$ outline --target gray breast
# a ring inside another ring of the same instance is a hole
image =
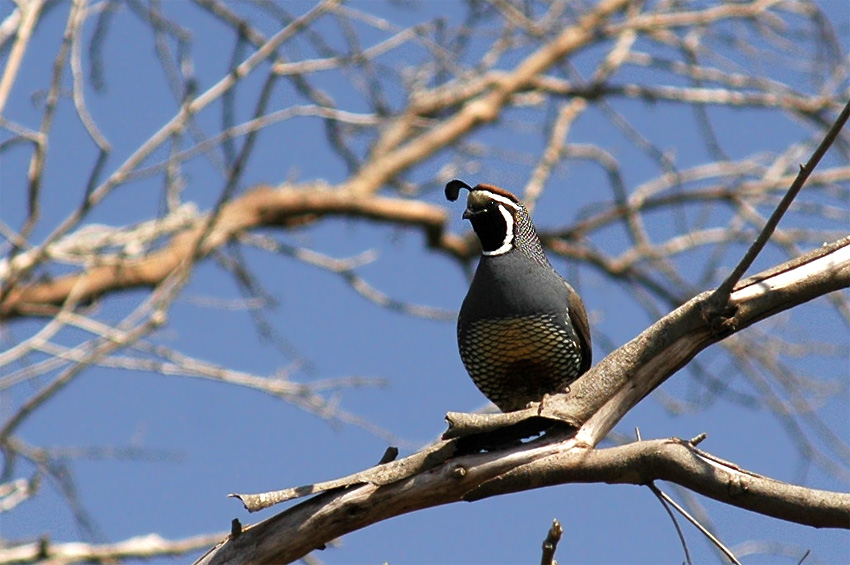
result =
[[[550,268],[541,268],[540,263],[516,251],[502,255],[482,258],[461,309],[458,325],[458,342],[462,361],[477,387],[504,412],[519,409],[549,393],[562,392],[581,372],[581,348],[569,318],[569,289],[562,278]]]

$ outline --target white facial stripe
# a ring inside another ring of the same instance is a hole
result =
[[[520,208],[518,204],[512,200],[508,198],[490,191],[478,189],[482,192],[484,192],[493,200],[499,202],[513,209],[518,211]]]
[[[491,256],[503,254],[511,250],[513,246],[514,230],[514,219],[512,214],[502,206],[499,206],[499,210],[505,220],[506,226],[506,233],[502,245],[498,248],[492,251],[483,251],[482,253],[485,255]],[[497,195],[491,195],[500,201],[504,198]],[[512,205],[515,207],[515,203],[508,201]]]

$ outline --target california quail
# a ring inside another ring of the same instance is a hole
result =
[[[456,201],[462,187],[470,190],[463,218],[469,220],[481,243],[482,254],[472,282],[461,308],[457,327],[460,356],[473,381],[483,394],[504,412],[525,408],[529,402],[540,401],[546,393],[562,392],[591,366],[591,340],[585,308],[577,293],[554,269],[546,257],[530,217],[524,205],[509,191],[484,183],[472,187],[459,180],[452,180],[444,187],[447,200]]]

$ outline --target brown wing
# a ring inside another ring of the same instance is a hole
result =
[[[581,346],[582,355],[580,371],[581,374],[585,373],[591,366],[592,362],[591,336],[586,311],[582,301],[580,297],[568,283],[564,281],[570,292],[568,302],[569,314],[570,320],[575,330]]]

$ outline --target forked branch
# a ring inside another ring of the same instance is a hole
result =
[[[656,323],[632,341],[615,351],[572,385],[568,393],[547,398],[541,406],[527,410],[513,428],[477,429],[467,421],[464,437],[444,440],[417,454],[339,480],[259,495],[236,495],[253,511],[287,499],[322,493],[245,531],[236,539],[225,540],[198,563],[287,562],[300,557],[336,537],[390,517],[431,506],[572,482],[596,482],[644,484],[653,480],[669,480],[720,501],[763,514],[816,527],[850,528],[850,495],[816,490],[783,483],[746,471],[679,440],[648,441],[602,450],[592,449],[634,405],[706,347],[766,317],[850,285],[850,236],[739,283],[730,298],[731,309],[723,319],[705,318],[705,306],[712,293],[704,292]],[[550,430],[537,440],[516,445],[515,426],[526,426],[521,435]],[[484,417],[485,422],[498,421],[498,417]]]

